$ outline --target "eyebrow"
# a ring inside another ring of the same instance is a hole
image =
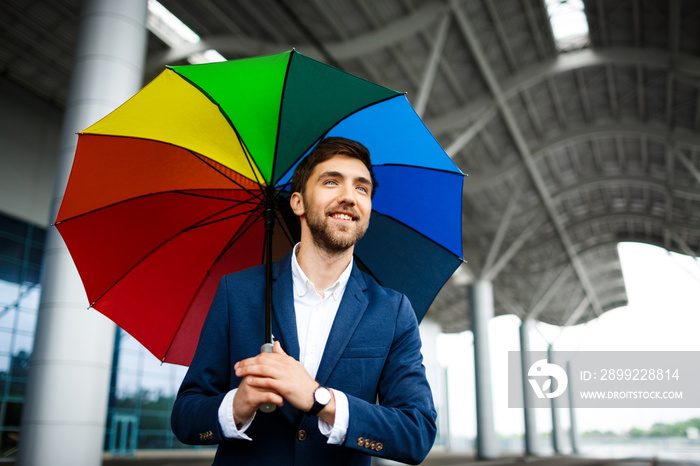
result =
[[[340,172],[331,170],[326,172],[321,173],[318,178],[320,180],[327,177],[336,177],[345,178],[344,174]],[[364,176],[361,176],[354,179],[354,181],[369,185],[371,187],[373,186],[372,181]]]

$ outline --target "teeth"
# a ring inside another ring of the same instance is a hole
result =
[[[333,217],[339,219],[348,220],[352,220],[352,217],[346,214],[334,214]]]

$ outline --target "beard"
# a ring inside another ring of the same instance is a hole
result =
[[[349,225],[332,225],[326,213],[312,210],[304,198],[305,211],[306,213],[306,223],[309,228],[313,242],[322,249],[330,253],[340,253],[346,251],[357,243],[364,235],[368,227],[368,222],[363,222],[358,220]]]

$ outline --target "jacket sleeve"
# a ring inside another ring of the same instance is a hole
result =
[[[231,384],[229,341],[229,324],[227,300],[226,277],[223,277],[220,283],[202,329],[198,346],[191,364],[179,390],[171,415],[171,427],[176,437],[185,444],[214,444],[222,441],[223,436],[218,420],[218,409]]]
[[[394,336],[390,349],[381,374],[377,390],[378,404],[352,396],[348,396],[350,416],[345,446],[349,448],[357,449],[365,453],[411,464],[420,464],[433,446],[436,434],[436,415],[431,390],[426,377],[421,354],[421,341],[418,326],[414,311],[407,298],[403,296],[399,305]]]

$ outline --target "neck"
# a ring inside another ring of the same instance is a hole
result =
[[[330,252],[320,247],[312,241],[305,241],[303,237],[298,249],[297,260],[304,273],[314,285],[317,291],[321,292],[335,283],[351,261],[354,247],[341,252]]]

